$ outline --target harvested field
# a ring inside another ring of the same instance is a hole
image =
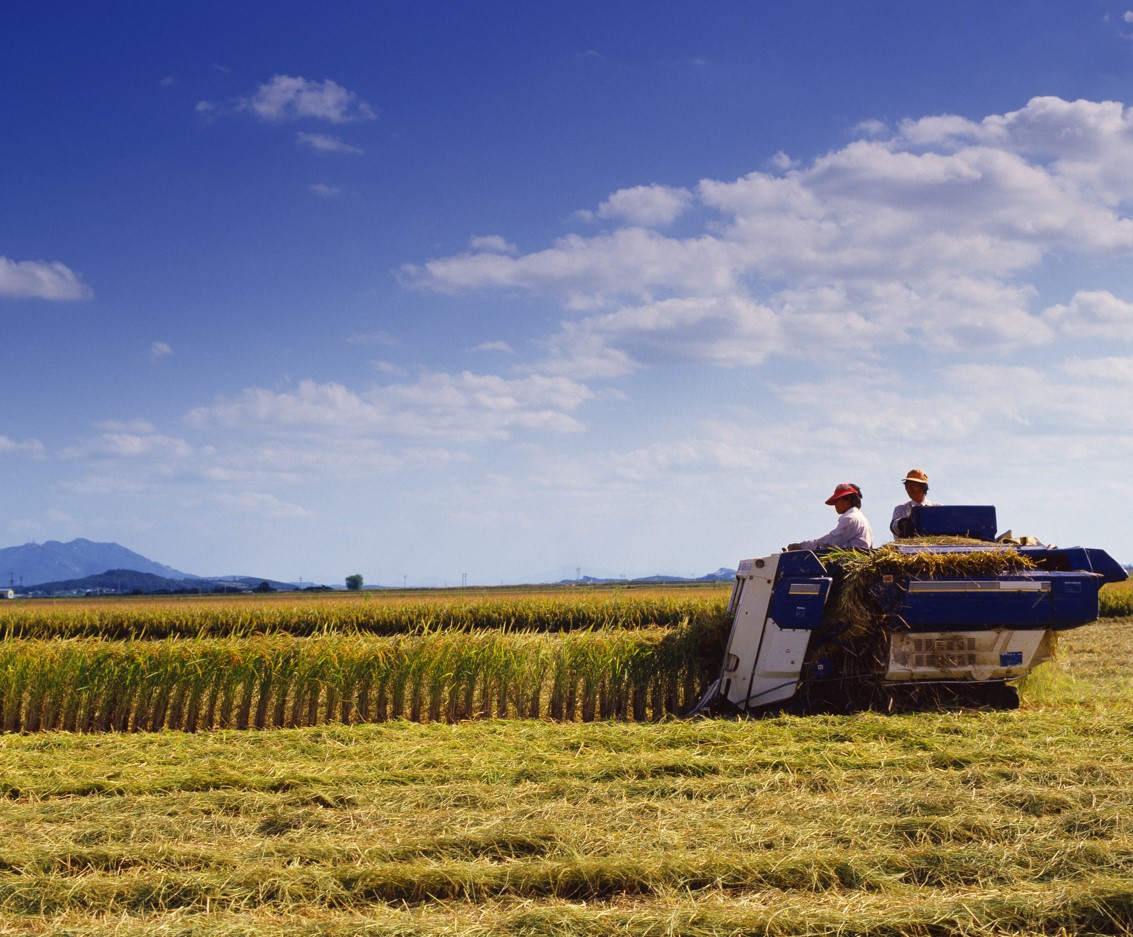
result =
[[[1128,622],[1108,621],[1066,634],[1061,659],[1027,679],[1020,711],[806,717],[745,721],[567,724],[528,719],[319,727],[263,732],[6,735],[0,738],[4,796],[0,801],[0,934],[120,935],[669,934],[953,935],[1128,934],[1133,914],[1133,676],[1133,643]]]

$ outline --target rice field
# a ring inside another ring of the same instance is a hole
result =
[[[1128,622],[1113,620],[1066,634],[1062,659],[1026,681],[1020,711],[797,717],[756,720],[561,723],[540,719],[318,726],[269,732],[45,733],[1,735],[0,934],[137,935],[601,935],[964,935],[1128,935],[1133,917],[1133,647]]]
[[[631,591],[558,595],[259,597],[249,600],[100,600],[42,608],[0,606],[9,629],[0,644],[0,838],[0,935],[475,935],[912,935],[962,937],[1133,933],[1133,622],[1115,618],[1063,634],[1058,658],[1022,682],[1020,710],[689,721],[670,714],[701,688],[727,589],[640,594],[646,613],[636,614]],[[68,614],[128,624],[132,608],[145,627],[109,639],[61,626]],[[469,607],[495,601],[507,607],[482,628],[468,622]],[[307,631],[263,626],[290,615],[321,625]],[[527,604],[547,610],[551,628],[538,629]],[[205,632],[171,632],[165,618],[184,628],[195,615]],[[226,635],[209,614],[243,629]],[[444,615],[463,624],[450,630],[434,625]]]
[[[545,718],[562,721],[605,719],[655,721],[688,711],[717,675],[726,627],[727,583],[666,589],[593,589],[529,592],[302,595],[239,597],[171,597],[8,602],[0,605],[0,732],[74,731],[78,732],[295,728],[333,723],[353,724],[397,720],[449,722],[489,718]],[[1110,614],[1133,614],[1133,588],[1121,583],[1102,591],[1103,608]]]
[[[492,717],[591,721],[596,718],[655,720],[689,709],[713,679],[720,652],[705,643],[722,637],[727,587],[712,586],[695,589],[623,591],[479,596],[427,593],[413,597],[372,595],[68,601],[11,603],[0,611],[0,732],[62,730],[75,732],[291,728],[334,722],[455,721]]]
[[[479,630],[551,632],[676,626],[685,620],[724,611],[730,585],[726,583],[664,588],[601,588],[467,591],[441,590],[317,594],[289,593],[239,596],[143,596],[11,601],[0,603],[0,638],[68,638],[95,637],[106,640],[224,637],[285,634],[300,637],[330,634],[394,635]]]

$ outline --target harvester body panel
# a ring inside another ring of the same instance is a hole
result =
[[[733,615],[733,625],[726,648],[720,682],[720,694],[733,706],[745,711],[780,703],[795,695],[812,632],[820,624],[830,584],[830,578],[805,575],[822,565],[803,562],[804,574],[797,577],[783,574],[800,567],[798,559],[790,559],[780,568],[782,554],[742,561],[728,606]]]
[[[954,630],[995,627],[1045,628],[1066,629],[1089,623],[1097,619],[1101,577],[1091,572],[1023,571],[994,578],[899,578],[879,585],[876,591],[879,607],[911,631]]]
[[[1045,629],[1009,629],[997,628],[992,630],[903,633],[892,633],[889,637],[888,669],[884,675],[886,681],[906,682],[928,680],[959,682],[1003,681],[1021,678],[1034,668],[1050,658],[1050,632]]]

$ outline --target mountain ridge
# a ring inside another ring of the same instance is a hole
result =
[[[206,576],[185,573],[150,559],[116,543],[96,542],[82,537],[65,543],[53,540],[0,549],[0,584],[5,577],[7,587],[24,594],[129,593],[174,593],[288,590],[303,588],[303,584],[279,581],[265,577],[232,575]],[[729,580],[735,576],[735,570],[722,568],[700,577],[688,577],[658,574],[629,580],[583,577],[579,580],[563,580],[564,583],[657,582],[696,582]],[[331,587],[308,583],[308,589],[325,589]]]
[[[19,583],[24,589],[57,581],[77,579],[115,569],[127,569],[172,579],[192,579],[199,578],[154,561],[116,543],[97,542],[84,538],[77,538],[66,543],[56,540],[49,540],[42,543],[30,542],[20,546],[0,548],[0,577],[7,579],[9,587]]]

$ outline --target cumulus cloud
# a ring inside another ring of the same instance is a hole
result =
[[[667,238],[642,228],[624,228],[590,238],[573,235],[563,236],[552,248],[516,257],[473,251],[402,268],[404,283],[451,294],[476,289],[513,288],[591,296],[603,302],[616,295],[640,296],[662,289],[715,293],[735,285],[736,266],[730,246],[709,238],[681,240]]]
[[[34,298],[52,300],[71,300],[90,299],[93,294],[90,288],[82,282],[81,277],[64,264],[57,262],[35,261],[16,261],[0,256],[0,298]]]
[[[1066,307],[1039,308],[1039,291],[1029,280],[1049,257],[1093,260],[1128,257],[1133,250],[1133,115],[1120,104],[1038,97],[1019,110],[977,120],[946,114],[905,121],[892,132],[876,121],[861,124],[860,138],[804,164],[779,154],[769,168],[731,180],[703,179],[692,189],[642,185],[619,190],[582,217],[613,222],[612,228],[592,235],[564,234],[548,247],[528,252],[503,252],[476,240],[468,251],[402,267],[402,280],[410,286],[447,293],[516,289],[555,297],[571,317],[550,343],[576,366],[587,360],[590,374],[623,372],[641,361],[644,337],[649,334],[654,351],[670,356],[684,348],[698,360],[730,365],[742,357],[724,350],[749,339],[750,316],[720,313],[724,309],[759,308],[765,348],[776,354],[826,353],[832,327],[861,350],[914,345],[956,351],[976,345],[1006,350],[1051,342],[1063,334],[1119,334],[1129,312],[1123,299],[1083,292]],[[697,207],[701,230],[672,237],[656,229]],[[685,341],[707,315],[713,324],[709,340]],[[647,326],[645,308],[658,318]]]
[[[1133,385],[1133,356],[1104,356],[1090,359],[1075,357],[1070,358],[1061,363],[1060,368],[1062,372],[1076,381],[1093,381],[1109,384]]]
[[[578,377],[616,377],[660,360],[697,361],[723,366],[760,364],[771,354],[782,350],[784,335],[779,319],[773,311],[745,298],[729,297],[665,300],[563,323],[562,331],[547,342],[553,360],[545,366]]]
[[[258,87],[254,94],[238,103],[238,109],[248,111],[265,120],[275,122],[300,119],[316,119],[338,124],[372,119],[376,116],[371,106],[357,95],[331,80],[315,81],[300,77],[279,74]]]
[[[583,427],[569,412],[596,395],[586,386],[563,376],[534,376],[513,379],[463,372],[459,374],[425,373],[416,382],[375,386],[360,394],[338,383],[301,382],[294,391],[282,392],[250,387],[234,398],[220,399],[211,406],[194,409],[187,416],[188,423],[196,428],[223,427],[321,435],[383,434],[410,437],[427,437],[459,441],[509,438],[517,431],[575,432]]]
[[[1133,341],[1133,303],[1121,299],[1106,291],[1078,291],[1069,303],[1052,306],[1044,312],[1044,319],[1066,337],[1098,337],[1116,341]]]
[[[1133,413],[1127,405],[1127,384],[1133,377],[1133,360],[1116,358],[1072,359],[1051,370],[1027,365],[962,363],[923,372],[914,380],[892,368],[876,366],[851,372],[843,367],[811,381],[795,381],[777,386],[779,432],[802,433],[793,437],[794,451],[780,441],[763,440],[764,444],[783,448],[786,457],[798,457],[800,452],[817,457],[825,445],[851,452],[867,438],[872,448],[938,449],[952,461],[957,446],[967,453],[1002,453],[1007,439],[1012,453],[1004,462],[1020,462],[1023,441],[1038,438],[1081,438],[1094,433],[1099,453],[1133,431]],[[827,434],[841,431],[845,435],[835,443]],[[804,437],[818,434],[817,448]]]
[[[646,227],[666,226],[676,220],[692,202],[693,194],[686,189],[659,185],[640,185],[617,191],[600,204],[596,212],[580,211],[579,217],[589,220],[597,219],[618,221]]]

